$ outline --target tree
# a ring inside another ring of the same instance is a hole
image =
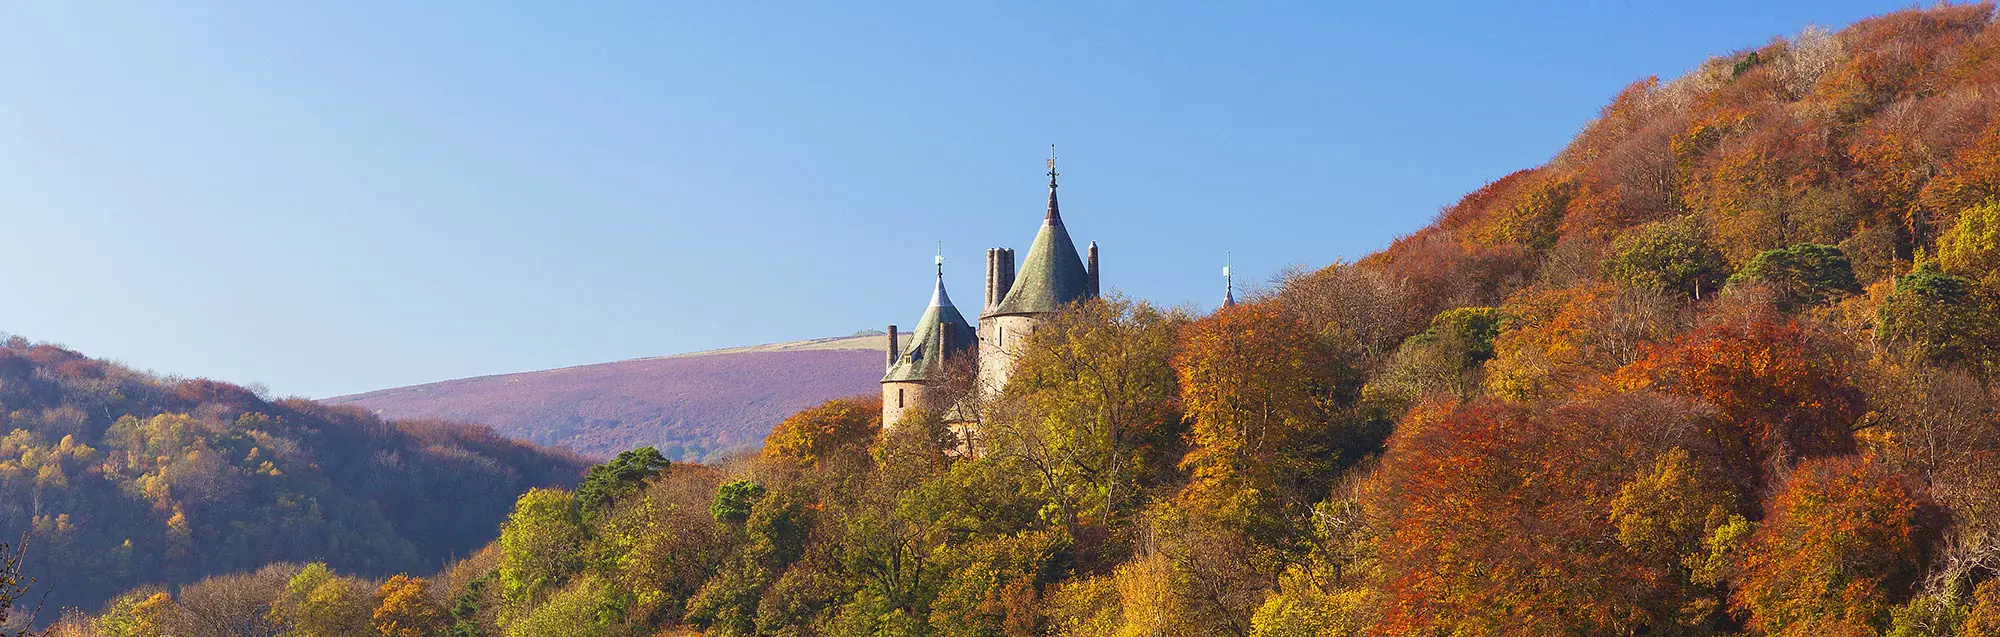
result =
[[[1945,273],[1936,262],[1924,262],[1910,274],[1897,279],[1893,290],[1878,309],[1879,337],[1884,343],[1911,351],[1927,362],[1984,371],[2000,361],[2000,322],[1995,313],[2000,306],[1985,287],[1970,278]]]
[[[639,491],[647,480],[662,474],[670,468],[671,463],[651,445],[620,453],[612,461],[591,467],[576,492],[578,505],[587,510],[600,509],[621,498],[627,497]]]
[[[738,480],[719,486],[710,509],[712,515],[716,521],[725,524],[741,524],[750,517],[756,501],[764,497],[767,492],[766,488],[760,484],[745,480]]]
[[[880,397],[852,397],[833,400],[801,411],[780,422],[766,439],[761,455],[768,461],[792,461],[809,468],[818,468],[844,455],[854,462],[865,462],[866,447],[882,429]]]
[[[1976,587],[1973,592],[1971,604],[1962,623],[1958,628],[1959,637],[2000,637],[2000,580],[1987,580]]]
[[[1428,329],[1406,340],[1377,379],[1374,389],[1387,391],[1408,402],[1430,394],[1442,394],[1461,399],[1469,398],[1476,394],[1481,385],[1483,364],[1494,356],[1494,341],[1500,331],[1504,316],[1497,307],[1471,307],[1448,310],[1434,317]]]
[[[444,630],[450,621],[444,609],[431,595],[425,580],[398,573],[382,584],[374,594],[376,605],[372,613],[373,625],[377,632],[386,637],[429,637]]]
[[[1028,494],[1049,504],[1051,513],[1080,544],[1081,552],[1093,553],[1109,531],[1123,531],[1140,505],[1144,490],[1170,480],[1182,426],[1178,390],[1170,360],[1175,350],[1177,328],[1183,316],[1111,296],[1075,304],[1043,322],[1028,336],[1006,389],[988,410],[981,432],[987,458],[1008,468],[1007,474],[1024,486]],[[1111,537],[1113,545],[1130,539]]]
[[[2000,282],[2000,200],[1992,200],[1966,209],[1959,213],[1956,222],[1937,239],[1937,263],[1944,272],[1973,279]]]
[[[1775,288],[1779,295],[1779,306],[1788,311],[1816,305],[1861,291],[1848,258],[1837,246],[1803,243],[1779,249],[1767,250],[1756,255],[1728,280],[1729,285],[1767,284]]]
[[[315,562],[306,566],[286,584],[284,591],[271,608],[271,616],[286,627],[285,634],[300,637],[340,637],[372,633],[369,606],[355,582],[334,574],[324,563]]]
[[[1723,254],[1710,243],[1695,218],[1687,217],[1678,220],[1646,224],[1621,237],[1612,244],[1612,255],[1602,264],[1605,274],[1626,287],[1661,290],[1679,297],[1699,299],[1720,289],[1729,273],[1728,264]]]
[[[503,624],[525,611],[547,594],[561,586],[583,566],[581,551],[589,533],[578,511],[575,497],[568,492],[558,489],[534,489],[520,496],[512,513],[502,527],[498,541],[502,558],[498,569],[503,607]]]
[[[213,576],[180,588],[177,592],[174,631],[185,637],[215,637],[266,636],[278,634],[285,626],[274,620],[271,613],[274,603],[283,598],[289,584],[302,570],[301,565],[280,563],[265,566],[253,572]]]
[[[1525,401],[1557,396],[1590,386],[1596,378],[1642,357],[1648,344],[1666,337],[1674,326],[1675,314],[1663,304],[1658,294],[1641,291],[1623,291],[1605,284],[1587,284],[1567,288],[1527,290],[1510,298],[1500,309],[1504,326],[1493,342],[1494,358],[1486,363],[1485,387],[1488,392],[1507,399]]]
[[[1900,478],[1888,474],[1865,458],[1837,457],[1811,460],[1797,467],[1746,548],[1731,605],[1747,616],[1747,627],[1775,637],[1874,634],[1888,626],[1890,612],[1922,574],[1922,560],[1928,525],[1921,501]]]
[[[1716,594],[1692,580],[1683,559],[1687,537],[1709,534],[1709,511],[1723,502],[1706,493],[1680,494],[1686,484],[1708,490],[1726,484],[1718,457],[1700,434],[1704,414],[1690,402],[1643,391],[1561,403],[1476,401],[1437,420],[1403,425],[1391,439],[1381,466],[1364,491],[1363,505],[1380,527],[1374,545],[1382,571],[1379,634],[1683,634],[1715,621],[1694,602]],[[1671,453],[1676,448],[1689,450],[1685,461]]]
[[[1282,545],[1330,483],[1336,469],[1377,443],[1364,437],[1366,430],[1343,419],[1342,411],[1358,397],[1359,376],[1329,343],[1269,302],[1228,307],[1183,329],[1180,352],[1172,359],[1190,421],[1189,448],[1180,465],[1192,474],[1176,501],[1190,509],[1245,530],[1264,546]],[[1445,331],[1478,330],[1483,319],[1474,314],[1463,321],[1446,320]]]
[[[1652,389],[1699,399],[1717,408],[1720,417],[1704,424],[1706,438],[1723,453],[1746,492],[1755,492],[1764,479],[1801,458],[1846,452],[1852,449],[1851,427],[1862,412],[1862,393],[1850,383],[1851,370],[1831,344],[1819,339],[1788,318],[1767,316],[1717,322],[1683,334],[1671,342],[1652,348],[1646,357],[1618,371],[1613,382],[1623,390]]]
[[[1555,245],[1567,210],[1578,193],[1578,186],[1575,180],[1542,173],[1510,191],[1497,202],[1487,225],[1480,234],[1481,239],[1490,244],[1519,244],[1534,252],[1545,252]]]
[[[12,545],[0,541],[0,631],[4,631],[17,617],[16,606],[24,600],[36,580],[22,573],[27,553],[28,537],[25,533],[20,542]],[[31,623],[34,613],[31,612],[28,617]],[[26,631],[20,631],[14,634],[26,635]]]

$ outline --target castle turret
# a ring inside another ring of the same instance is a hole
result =
[[[995,255],[1005,253],[1005,272],[1012,280],[996,303],[989,304],[980,318],[980,390],[988,396],[1003,389],[1020,352],[1020,345],[1039,321],[1075,301],[1095,297],[1097,288],[1095,247],[1093,243],[1091,264],[1087,266],[1070,238],[1061,216],[1057,194],[1057,173],[1053,153],[1049,161],[1049,194],[1043,222],[1017,274],[1013,273],[1011,251],[989,252]]]
[[[926,401],[934,385],[943,380],[942,370],[946,359],[972,350],[977,341],[974,330],[952,303],[942,281],[942,256],[938,257],[938,274],[930,304],[911,332],[907,347],[896,352],[894,360],[881,382],[883,390],[883,426],[890,427],[901,421],[908,409],[950,407],[929,405]]]

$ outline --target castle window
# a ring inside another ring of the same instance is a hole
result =
[[[904,394],[905,389],[899,388],[897,391],[897,406],[899,409],[905,407]]]

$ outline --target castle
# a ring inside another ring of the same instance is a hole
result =
[[[948,421],[970,422],[977,419],[966,405],[931,405],[926,399],[937,396],[947,360],[976,355],[977,392],[991,396],[1004,387],[1027,336],[1043,321],[1070,303],[1099,295],[1098,247],[1092,241],[1085,258],[1080,256],[1063,223],[1058,204],[1055,159],[1049,159],[1049,195],[1044,219],[1017,274],[1014,249],[998,248],[988,249],[985,294],[977,328],[970,325],[948,297],[942,279],[942,257],[938,259],[938,276],[930,302],[903,347],[896,326],[889,326],[888,369],[882,381],[884,427],[894,426],[911,410],[922,408],[944,411]]]

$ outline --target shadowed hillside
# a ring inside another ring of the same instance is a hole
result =
[[[145,584],[179,585],[218,573],[252,569],[269,562],[317,560],[369,576],[433,568],[489,542],[516,496],[533,487],[573,484],[584,467],[575,457],[504,439],[478,427],[434,422],[387,422],[353,408],[334,407],[301,399],[268,399],[242,387],[209,380],[155,377],[58,347],[14,337],[0,344],[0,536],[10,541],[33,531],[25,571],[37,578],[36,591],[48,593],[46,608],[96,607],[114,593]],[[439,500],[453,503],[448,513],[434,509]]]
[[[831,398],[873,392],[882,373],[886,336],[868,335],[693,353],[532,372],[461,379],[327,399],[326,403],[359,406],[389,418],[427,418],[485,424],[508,437],[567,448],[600,458],[642,445],[655,445],[671,460],[700,460],[731,451],[757,448],[777,421],[805,407]]]

